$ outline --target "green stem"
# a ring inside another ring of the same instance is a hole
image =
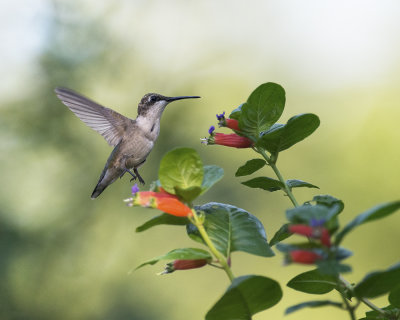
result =
[[[225,258],[215,247],[208,235],[201,220],[194,209],[192,209],[193,217],[193,221],[200,233],[204,241],[209,248],[212,253],[216,258],[223,268],[227,274],[231,282],[233,281],[235,277],[234,276]]]
[[[372,302],[365,298],[361,298],[360,301],[362,302],[373,310],[374,310],[383,315],[385,315],[385,311],[373,304]],[[342,285],[352,292],[353,290],[353,286],[345,279],[340,275],[339,276],[339,280]]]
[[[356,309],[352,306],[351,305],[347,299],[344,295],[344,294],[340,292],[340,294],[346,307],[346,310],[349,312],[351,320],[356,320],[355,314],[354,310]]]
[[[257,150],[259,151],[259,152],[264,158],[271,167],[275,173],[281,183],[283,183],[285,190],[284,190],[287,195],[295,207],[297,207],[299,206],[296,199],[291,191],[282,175],[274,162],[272,162],[270,158],[266,153],[264,149],[261,148]]]

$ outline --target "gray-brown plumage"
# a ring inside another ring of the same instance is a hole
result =
[[[97,184],[91,196],[92,199],[96,198],[103,192],[105,188],[127,172],[132,175],[132,180],[137,178],[144,185],[144,181],[137,170],[145,161],[152,149],[160,131],[160,122],[161,116],[165,108],[170,102],[182,99],[201,98],[197,96],[166,97],[159,94],[153,93],[146,94],[141,100],[138,106],[138,114],[136,119],[130,119],[111,109],[105,107],[69,89],[63,88],[56,88],[55,91],[59,99],[87,125],[102,135],[109,144],[114,147],[112,152],[108,159]]]

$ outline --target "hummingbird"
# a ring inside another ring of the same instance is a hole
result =
[[[136,119],[130,119],[111,109],[103,106],[72,90],[65,88],[57,87],[55,90],[57,97],[78,117],[87,125],[102,135],[110,146],[114,147],[107,161],[96,186],[91,196],[92,199],[97,198],[104,190],[108,186],[119,178],[122,178],[125,173],[129,173],[132,177],[131,181],[137,179],[141,184],[145,184],[144,179],[139,175],[138,169],[146,160],[149,154],[152,150],[160,132],[160,122],[162,114],[166,106],[171,102],[183,99],[201,98],[198,96],[185,96],[169,97],[154,93],[145,94],[138,105],[137,114]]]

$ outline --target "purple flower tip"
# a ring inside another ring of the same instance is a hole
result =
[[[137,182],[136,184],[132,186],[131,190],[133,195],[135,195],[139,190],[139,186],[138,188]]]
[[[310,221],[310,226],[313,227],[320,227],[324,225],[326,221],[325,219],[318,219],[312,218]]]
[[[208,132],[210,135],[214,132],[215,128],[214,126],[210,126],[209,130],[208,131]]]
[[[221,114],[217,114],[216,116],[218,121],[223,120],[225,117],[225,111]]]

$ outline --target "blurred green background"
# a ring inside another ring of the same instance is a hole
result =
[[[278,165],[286,178],[298,178],[320,186],[320,190],[298,190],[295,194],[300,201],[310,200],[315,194],[332,194],[346,203],[341,219],[346,222],[375,204],[399,198],[400,86],[400,3],[396,1],[192,1],[67,1],[14,0],[0,2],[0,66],[2,77],[0,84],[0,158],[1,168],[0,219],[0,319],[200,319],[225,290],[229,281],[220,270],[209,268],[157,276],[163,265],[144,268],[129,275],[129,270],[144,261],[178,247],[196,246],[180,227],[157,227],[145,233],[135,233],[135,228],[158,212],[126,207],[122,200],[131,194],[128,176],[110,186],[97,200],[91,201],[90,196],[111,149],[100,135],[88,128],[56,98],[53,89],[57,86],[69,87],[129,117],[135,117],[138,100],[148,91],[169,95],[200,95],[203,99],[173,103],[163,115],[160,138],[141,172],[147,183],[155,179],[162,154],[177,146],[193,147],[199,152],[205,164],[217,164],[225,169],[225,178],[197,203],[216,201],[234,204],[256,215],[264,223],[269,240],[285,219],[284,212],[292,204],[280,194],[248,189],[234,175],[236,168],[254,156],[252,150],[236,150],[199,144],[209,126],[216,123],[215,114],[237,108],[259,84],[270,81],[280,83],[287,91],[287,105],[280,123],[298,113],[311,112],[320,116],[321,126],[314,135],[280,156]],[[343,244],[356,253],[349,259],[354,271],[346,277],[351,282],[360,280],[366,272],[385,268],[399,260],[399,214],[356,230]],[[281,319],[286,306],[315,298],[284,287],[291,277],[310,268],[299,266],[282,267],[282,255],[267,259],[236,253],[232,256],[234,275],[261,274],[279,280],[284,290],[284,297],[277,306],[257,315],[253,319]],[[300,319],[330,319],[347,318],[346,314],[331,308],[301,311],[287,318]],[[385,307],[387,299],[379,298],[376,303]],[[334,292],[329,297],[339,300]],[[267,168],[262,175],[271,175]]]

